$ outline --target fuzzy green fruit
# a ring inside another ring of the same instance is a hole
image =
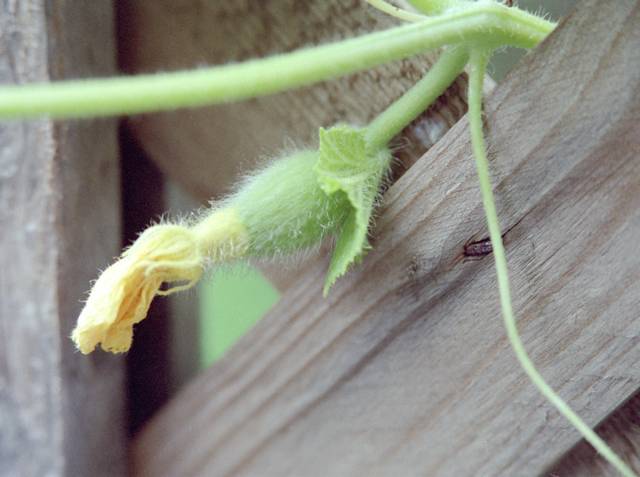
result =
[[[265,258],[283,256],[318,245],[327,235],[334,235],[339,231],[351,209],[348,199],[344,194],[326,194],[321,188],[314,169],[319,157],[318,151],[304,150],[295,153],[288,157],[277,160],[245,179],[236,192],[222,206],[234,209],[247,231],[249,241],[246,256]]]

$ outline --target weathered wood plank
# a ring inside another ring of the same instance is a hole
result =
[[[597,432],[605,438],[614,451],[624,459],[636,473],[640,473],[640,395],[636,394],[635,396],[597,427]],[[617,477],[618,473],[603,460],[588,443],[582,441],[547,473],[549,477]]]
[[[517,364],[502,329],[492,259],[464,261],[463,244],[486,235],[466,123],[459,123],[388,191],[377,224],[375,250],[323,301],[320,292],[324,271],[320,265],[307,272],[284,296],[281,302],[222,360],[204,373],[148,425],[132,448],[136,474],[148,475],[539,475],[580,440],[576,432],[535,390]],[[511,270],[516,311],[524,342],[545,377],[591,425],[601,421],[640,387],[639,359],[640,259],[636,249],[640,234],[640,96],[640,2],[636,0],[583,0],[578,11],[507,79],[486,104],[492,171]]]
[[[428,70],[434,55],[424,55],[334,81],[251,101],[202,109],[139,116],[130,120],[129,124],[144,147],[165,172],[199,200],[208,200],[228,190],[238,176],[264,158],[276,155],[293,142],[297,145],[317,144],[317,126],[330,126],[338,122],[365,124],[399,96]],[[131,73],[188,68],[198,64],[218,64],[268,55],[390,27],[398,22],[359,1],[349,0],[331,0],[311,1],[289,0],[214,2],[199,0],[136,0],[120,4],[120,28],[123,48],[121,54],[123,67]],[[438,102],[403,138],[406,159],[419,157],[466,112],[465,92],[466,80],[461,78],[442,101]]]
[[[85,359],[76,354],[68,337],[81,306],[79,301],[98,267],[104,267],[120,248],[119,171],[114,121],[90,121],[79,123],[58,123],[42,120],[26,122],[7,122],[0,124],[0,405],[0,475],[40,476],[45,475],[113,475],[125,472],[123,376],[122,360],[100,354]],[[2,82],[48,81],[63,78],[114,74],[114,51],[112,5],[110,1],[92,2],[90,9],[82,2],[47,2],[40,0],[13,1],[0,5],[0,77]]]

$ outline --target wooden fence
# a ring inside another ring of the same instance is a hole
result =
[[[374,250],[324,300],[320,294],[327,259],[307,261],[291,280],[280,280],[283,298],[222,360],[204,372],[159,411],[131,441],[125,439],[123,360],[101,354],[85,357],[74,353],[68,337],[87,283],[121,246],[117,139],[114,121],[4,123],[0,125],[1,268],[0,273],[0,475],[123,475],[128,448],[133,475],[363,475],[600,476],[615,475],[535,390],[515,360],[501,324],[492,258],[465,260],[464,243],[487,236],[464,117],[464,76],[437,105],[404,133],[405,171],[387,192],[375,229]],[[582,0],[549,39],[527,57],[488,98],[485,106],[492,175],[512,276],[518,325],[533,359],[552,386],[640,472],[640,378],[640,253],[640,0]],[[342,119],[364,121],[396,96],[424,70],[428,56],[327,85],[222,108],[140,117],[128,124],[150,156],[198,197],[219,193],[240,168],[233,163],[281,144],[282,129],[305,139],[315,125]],[[221,54],[265,53],[364,29],[383,28],[388,20],[346,0],[313,3],[273,0],[260,9],[240,3],[139,1],[120,6],[121,60],[128,71],[183,66],[205,61],[228,61]],[[14,82],[112,74],[116,66],[111,4],[30,0],[0,6],[2,80]],[[245,24],[268,40],[230,52],[231,33]],[[352,16],[326,27],[336,8]],[[257,124],[255,136],[243,137],[246,123]]]

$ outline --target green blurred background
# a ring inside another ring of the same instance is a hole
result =
[[[215,271],[209,279],[202,282],[199,289],[200,341],[200,366],[206,367],[222,356],[271,306],[276,303],[280,294],[263,275],[256,268],[246,265],[239,264],[234,266],[222,268]]]

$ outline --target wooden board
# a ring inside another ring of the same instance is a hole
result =
[[[104,267],[120,248],[119,174],[115,122],[110,120],[60,123],[43,120],[24,122],[4,122],[0,124],[0,386],[0,474],[9,476],[116,475],[125,472],[123,360],[102,354],[84,357],[74,351],[69,335],[82,305],[81,301],[98,268]],[[0,8],[0,81],[16,83],[113,74],[115,69],[112,6],[110,1],[93,2],[90,8],[83,2],[47,2],[40,0],[4,2]]]
[[[241,173],[295,145],[317,145],[317,128],[343,122],[366,124],[421,77],[433,61],[434,55],[424,55],[337,80],[285,93],[244,102],[201,109],[138,116],[128,122],[143,146],[166,173],[195,197],[204,201],[226,193]],[[213,2],[202,0],[133,0],[119,5],[122,66],[129,72],[143,72],[189,68],[204,64],[218,64],[268,55],[390,27],[399,22],[359,1],[347,0],[271,0],[257,3],[249,1]],[[466,111],[465,94],[466,82],[463,77],[402,139],[406,158],[417,158],[446,132]]]
[[[640,394],[637,394],[625,404],[596,429],[599,434],[604,437],[615,452],[625,460],[636,472],[640,472]],[[583,441],[578,445],[547,473],[549,477],[616,477],[620,474],[606,462],[587,442]]]
[[[132,449],[136,475],[539,475],[580,440],[578,434],[537,392],[520,369],[507,342],[501,322],[492,259],[468,261],[462,256],[464,243],[487,235],[471,156],[467,123],[460,122],[389,190],[376,225],[374,251],[324,300],[320,295],[325,267],[314,267],[288,290],[281,301],[223,360],[205,372],[146,427]],[[602,420],[639,388],[640,260],[636,247],[640,236],[640,96],[640,1],[585,0],[560,29],[520,66],[486,102],[487,124],[493,178],[512,276],[516,312],[525,344],[547,381],[593,426]]]

